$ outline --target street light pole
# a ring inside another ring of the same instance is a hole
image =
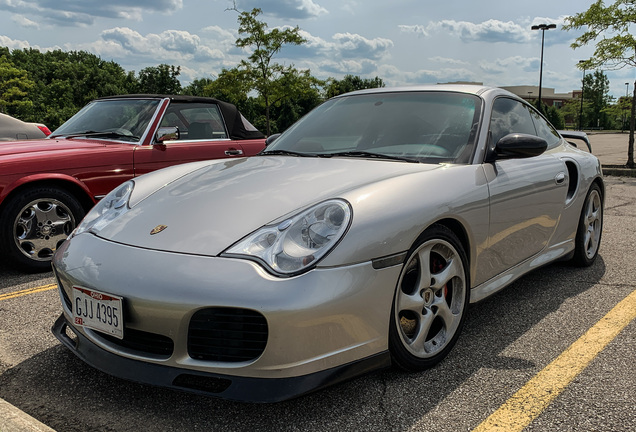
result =
[[[543,59],[544,43],[544,39],[545,31],[547,30],[556,28],[556,24],[541,24],[537,25],[533,25],[530,30],[541,30],[542,32],[541,52],[540,67],[539,91],[538,100],[538,108],[540,112],[543,112],[541,103],[542,87],[542,79]]]
[[[586,70],[584,66],[583,71],[582,85],[581,96],[580,110],[579,117],[579,130],[583,130],[582,125],[583,104],[584,94],[584,90],[585,82],[584,82]],[[584,60],[580,60],[578,63],[580,64],[584,64],[585,62]]]

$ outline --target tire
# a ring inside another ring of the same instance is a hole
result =
[[[603,223],[603,198],[601,190],[597,184],[593,184],[590,188],[584,202],[579,221],[575,241],[575,248],[574,255],[571,261],[575,266],[584,267],[591,266],[597,258],[601,240]]]
[[[55,187],[40,186],[30,188],[9,199],[0,217],[0,248],[14,264],[22,270],[34,272],[50,271],[50,261],[55,252],[85,215],[85,211],[77,199],[66,190]]]
[[[440,362],[451,350],[459,337],[465,318],[470,296],[470,283],[467,257],[462,245],[455,234],[445,226],[433,225],[422,234],[410,252],[400,275],[393,302],[389,334],[389,350],[394,364],[407,371],[414,372],[429,368]]]

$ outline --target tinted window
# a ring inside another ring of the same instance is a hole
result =
[[[311,112],[273,143],[267,150],[290,151],[315,155],[352,156],[351,152],[364,152],[431,163],[443,162],[466,163],[472,154],[481,106],[481,99],[473,95],[447,92],[380,92],[379,93],[352,95],[331,99]]]
[[[560,136],[552,126],[539,114],[535,111],[531,110],[536,130],[538,136],[546,140],[548,144],[548,148],[552,148],[558,145],[560,141]]]
[[[491,145],[495,144],[503,137],[512,133],[521,133],[533,135],[537,135],[532,117],[526,106],[520,102],[509,98],[499,98],[494,101],[490,127],[491,141]]]

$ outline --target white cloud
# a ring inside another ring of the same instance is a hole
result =
[[[315,18],[328,13],[327,9],[314,2],[313,0],[237,0],[236,5],[239,10],[251,10],[254,8],[260,8],[264,15],[272,16],[280,18],[302,19]]]
[[[39,29],[40,27],[38,23],[31,20],[22,15],[17,14],[19,15],[13,15],[12,17],[12,21],[22,27],[27,28],[35,29]]]
[[[0,0],[0,10],[26,15],[40,22],[45,22],[50,24],[77,27],[88,26],[94,24],[97,18],[106,18],[141,21],[148,12],[172,13],[183,8],[183,0],[136,0],[132,6],[130,0],[84,0],[80,1],[58,0]]]
[[[399,28],[401,32],[408,33],[412,33],[418,35],[416,36],[424,37],[428,36],[428,31],[427,31],[425,26],[419,25],[399,25],[398,28]]]
[[[346,33],[337,33],[332,37],[335,41],[335,47],[343,57],[371,58],[378,59],[385,56],[390,48],[394,45],[391,40],[383,38],[368,39],[358,34]]]
[[[480,23],[475,23],[464,21],[444,20],[430,23],[427,28],[432,32],[434,31],[439,32],[444,31],[459,37],[463,42],[488,42],[525,43],[530,40],[531,34],[528,29],[512,21],[503,22],[498,20],[491,19]]]
[[[111,52],[113,44],[118,45],[120,49],[119,57],[126,57],[125,53],[121,53],[121,47],[129,53],[152,59],[156,62],[192,61],[199,62],[225,58],[223,52],[218,49],[203,43],[199,36],[185,31],[167,30],[158,34],[151,33],[146,35],[142,35],[136,31],[126,27],[112,28],[101,33],[102,40],[110,44],[101,46]]]

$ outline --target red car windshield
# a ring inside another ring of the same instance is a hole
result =
[[[136,142],[143,136],[159,104],[160,100],[144,99],[111,99],[93,101],[83,108],[55,131],[49,137],[71,137],[82,136],[115,138],[127,141]]]

